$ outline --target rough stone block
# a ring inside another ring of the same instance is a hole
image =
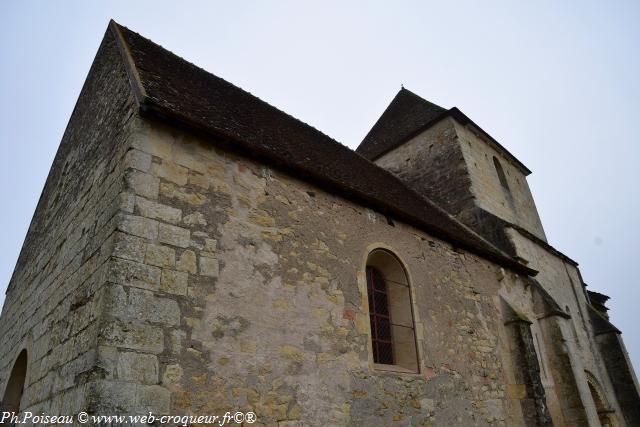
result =
[[[151,199],[157,199],[158,197],[160,185],[160,179],[147,173],[135,170],[129,170],[125,177],[127,185],[133,192],[141,196]]]
[[[203,214],[199,212],[194,212],[190,214],[185,216],[184,217],[182,221],[185,225],[193,226],[199,225],[203,226],[207,226],[207,222]]]
[[[103,380],[87,384],[87,395],[89,398],[89,411],[99,414],[118,413],[132,413],[136,408],[135,404],[136,400],[136,385],[132,383],[109,381]]]
[[[116,347],[106,346],[98,346],[97,356],[97,360],[96,364],[105,374],[105,379],[114,379],[116,374],[118,358],[118,350]]]
[[[131,168],[136,169],[140,171],[147,172],[151,166],[152,156],[147,153],[134,149],[130,149],[125,156],[124,163],[125,168]]]
[[[110,264],[109,274],[108,278],[110,282],[149,289],[156,289],[160,282],[161,272],[160,268],[131,261],[113,258]]]
[[[182,211],[173,207],[158,203],[158,202],[151,201],[137,195],[135,202],[136,215],[137,214],[147,218],[156,219],[173,224],[177,224],[182,219]]]
[[[168,198],[177,200],[183,203],[195,206],[200,206],[206,203],[208,199],[204,194],[193,192],[168,182],[163,182],[160,186],[160,192],[163,196]]]
[[[210,252],[214,253],[216,251],[217,247],[217,240],[213,239],[210,239],[206,238],[205,240],[204,251]]]
[[[152,323],[156,323],[164,325],[179,325],[180,321],[180,309],[178,303],[174,300],[155,296],[153,292],[141,289],[131,288],[129,292],[128,298],[126,303],[113,308],[114,315],[123,319],[134,320],[143,320]]]
[[[167,246],[160,245],[154,244],[148,244],[147,246],[145,258],[144,260],[146,264],[162,267],[173,267],[175,264],[175,250]]]
[[[183,343],[186,338],[186,333],[181,330],[177,329],[172,331],[169,337],[169,348],[168,348],[172,355],[180,355],[182,348]]]
[[[183,375],[183,371],[182,367],[178,364],[171,364],[166,367],[163,377],[162,384],[174,384],[179,383]]]
[[[125,233],[117,232],[115,236],[115,243],[113,253],[114,256],[138,262],[143,262],[146,250],[146,241],[140,238]]]
[[[171,156],[173,145],[172,140],[161,133],[152,131],[148,133],[146,130],[136,135],[132,140],[132,146],[137,149],[157,157],[164,159],[169,159]]]
[[[201,256],[199,259],[199,270],[201,275],[211,277],[218,277],[219,271],[219,265],[218,260],[214,258],[204,257]]]
[[[155,354],[161,353],[164,348],[164,335],[161,328],[145,324],[137,324],[129,322],[123,323],[120,321],[114,321],[104,326],[100,332],[100,342],[106,345],[135,350],[143,351]]]
[[[160,163],[154,163],[151,167],[151,173],[161,178],[165,179],[181,186],[186,185],[188,178],[188,172],[189,172],[187,168],[165,160]]]
[[[183,146],[177,146],[173,153],[173,159],[175,163],[182,165],[190,169],[198,172],[202,174],[207,174],[207,167],[205,163],[197,159],[193,152],[185,150]]]
[[[135,197],[136,197],[134,194],[127,192],[123,192],[119,194],[119,206],[120,210],[129,213],[134,213]]]
[[[155,355],[128,352],[119,354],[117,368],[118,379],[124,381],[132,381],[144,384],[157,384],[159,371],[157,358]]]
[[[124,214],[119,217],[119,220],[117,226],[118,229],[126,233],[152,240],[158,238],[158,222],[155,220],[133,215]]]
[[[200,187],[204,189],[208,189],[210,184],[209,181],[208,176],[203,174],[191,172],[189,176],[189,183],[196,186]]]
[[[166,224],[159,224],[159,230],[158,239],[160,242],[165,243],[179,247],[184,248],[188,247],[190,243],[190,231],[184,228],[170,225]]]
[[[164,292],[179,295],[186,295],[188,286],[188,273],[165,269],[163,269],[161,280],[160,290]]]
[[[196,255],[194,251],[190,250],[185,250],[180,256],[176,264],[176,269],[179,271],[195,274],[197,273],[196,259]]]
[[[151,412],[155,414],[168,414],[170,410],[170,391],[163,387],[156,385],[147,386],[143,385],[138,385],[136,389],[136,410],[145,413]]]

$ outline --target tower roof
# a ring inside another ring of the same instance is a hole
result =
[[[424,127],[429,124],[438,120],[446,115],[447,110],[426,100],[403,87],[396,95],[358,147],[356,151],[367,159],[373,160],[396,146],[398,142],[408,139],[415,131]]]
[[[472,126],[497,150],[503,153],[506,158],[526,175],[532,173],[529,169],[502,145],[456,107],[446,109],[430,102],[403,87],[397,94],[384,112],[357,148],[356,152],[369,160],[373,161],[417,135],[431,127],[445,117],[452,117],[462,124]]]
[[[117,41],[129,73],[129,77],[143,116],[154,117],[213,137],[213,142],[292,173],[298,178],[311,181],[337,194],[365,205],[426,231],[430,234],[522,273],[533,275],[538,273],[501,251],[432,202],[410,189],[396,177],[314,128],[300,121],[226,81],[190,63],[140,35],[112,21],[110,27]]]

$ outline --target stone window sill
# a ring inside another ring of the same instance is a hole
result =
[[[419,375],[419,372],[412,370],[408,369],[398,365],[394,365],[382,364],[374,363],[374,369],[379,371],[408,374]]]

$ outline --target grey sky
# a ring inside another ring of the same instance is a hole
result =
[[[174,1],[42,2],[0,1],[0,100],[0,194],[3,237],[0,243],[0,288],[6,288],[46,176],[77,97],[110,18],[141,33],[201,67],[220,76],[355,148],[402,84],[422,97],[448,108],[456,105],[535,172],[528,178],[550,243],[580,263],[583,276],[590,289],[609,294],[612,320],[622,330],[637,371],[640,367],[640,337],[638,333],[640,289],[634,276],[639,236],[637,224],[638,211],[640,94],[640,2],[625,1],[501,2],[284,2],[178,2]]]

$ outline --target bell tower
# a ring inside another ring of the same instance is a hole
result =
[[[403,87],[355,151],[396,175],[414,190],[432,200],[470,227],[505,251],[515,255],[515,251],[505,231],[505,227],[511,227],[546,242],[546,237],[531,193],[526,178],[531,172],[517,159],[457,108],[445,109],[425,100]]]

